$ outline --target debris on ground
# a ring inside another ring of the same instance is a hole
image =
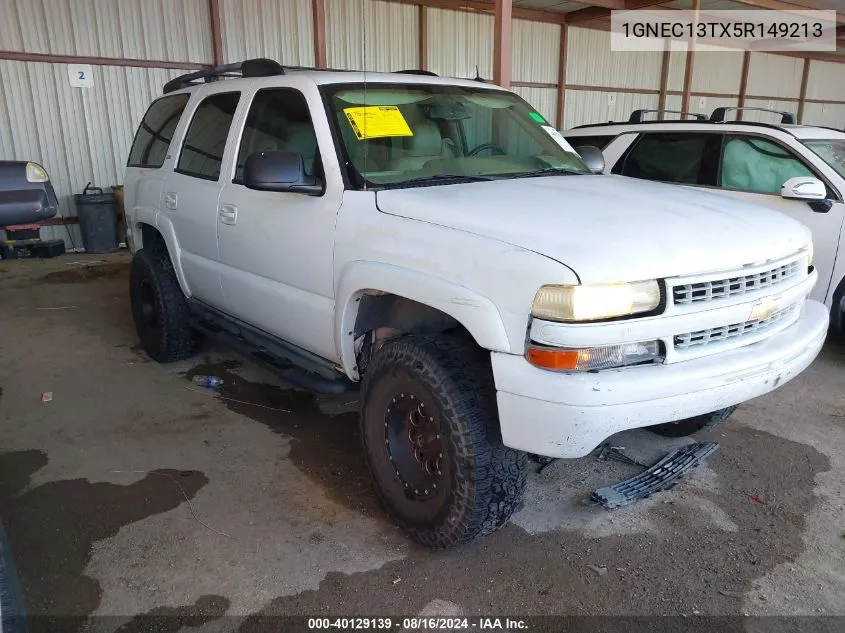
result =
[[[601,462],[610,459],[631,465],[638,466],[644,468],[648,468],[648,466],[629,457],[623,453],[626,447],[620,446],[613,446],[609,444],[604,444],[599,447],[599,452],[597,457]]]
[[[614,485],[601,488],[593,492],[586,504],[590,505],[599,504],[608,509],[612,509],[626,506],[657,492],[667,490],[675,486],[683,475],[714,453],[718,448],[718,443],[693,443],[682,447],[670,453],[639,475]]]
[[[394,585],[396,585],[401,582],[401,578],[399,576],[392,581],[393,586]]]
[[[749,499],[750,499],[754,502],[761,505],[766,505],[766,502],[754,495],[748,495]]]
[[[224,384],[224,380],[216,376],[207,376],[197,375],[192,378],[193,383],[199,386],[215,389],[219,388]]]
[[[528,454],[529,460],[539,465],[535,473],[540,474],[544,470],[551,464],[557,460],[557,458],[547,457],[534,454]]]
[[[45,403],[47,402],[51,402],[53,399],[53,393],[51,392],[43,392],[42,394],[41,401]]]
[[[608,572],[607,566],[602,565],[600,566],[589,564],[586,566],[600,576],[605,576]]]

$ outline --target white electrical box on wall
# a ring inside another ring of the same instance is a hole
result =
[[[82,88],[91,88],[94,86],[92,66],[83,64],[68,64],[67,68],[69,80],[71,87]]]

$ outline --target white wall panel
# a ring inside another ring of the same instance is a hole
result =
[[[118,2],[114,0],[0,0],[0,50],[21,51],[46,54],[136,58],[152,60],[208,63],[212,59],[208,0],[151,0]]]
[[[813,103],[806,103],[805,106],[802,124],[815,125],[833,127],[840,130],[845,129],[845,104]]]
[[[558,69],[560,58],[560,35],[561,29],[559,25],[523,20],[513,20],[512,79],[516,81],[526,81],[544,83],[558,83]]]
[[[176,70],[99,66],[94,68],[94,87],[90,89],[70,88],[65,64],[29,63],[0,60],[0,160],[33,160],[44,165],[51,177],[64,216],[76,215],[73,199],[73,193],[80,193],[88,181],[105,188],[122,183],[124,168],[135,130],[151,100],[159,95],[165,82],[184,71]],[[67,238],[67,230],[55,226],[42,236]]]
[[[722,93],[737,95],[740,89],[743,59],[744,53],[737,51],[726,51],[712,52],[704,50],[700,50],[695,53],[693,70],[692,91]],[[683,86],[683,75],[682,77],[680,90]]]
[[[493,71],[493,16],[485,14],[476,14],[468,12],[426,8],[427,32],[428,69],[442,76],[472,78],[476,77],[476,65],[481,76],[486,79],[492,79]]]
[[[750,95],[778,97],[799,98],[800,90],[804,60],[794,57],[764,53],[751,53],[746,94]]]
[[[513,91],[534,107],[536,111],[542,115],[546,120],[556,127],[557,88],[514,87]]]
[[[313,26],[311,0],[220,0],[224,60],[228,63],[256,57],[267,57],[289,65],[314,65]]]
[[[336,68],[390,72],[398,70],[419,68],[419,37],[418,10],[416,6],[373,0],[326,0],[327,60],[329,67]]]
[[[658,104],[658,95],[654,94],[630,93],[610,93],[601,91],[573,90],[567,90],[564,106],[564,129],[568,129],[577,125],[601,123],[612,121],[622,122],[627,121],[632,111],[638,109],[656,109]],[[610,105],[609,98],[611,94],[615,95],[615,105]]]
[[[610,32],[577,27],[569,29],[567,45],[567,84],[579,85],[656,89],[659,88],[662,59],[662,53],[653,51],[621,52],[611,51]]]
[[[812,99],[839,101],[845,101],[845,63],[812,61],[810,65],[806,97]]]
[[[797,113],[798,105],[798,101],[774,100],[746,99],[746,107],[760,108]],[[743,112],[743,121],[750,121],[772,123],[780,123],[780,117],[776,114],[763,112],[751,111],[747,110]]]

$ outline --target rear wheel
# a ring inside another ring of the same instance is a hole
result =
[[[493,532],[505,523],[521,502],[526,480],[527,455],[502,445],[496,410],[496,397],[488,354],[469,341],[456,337],[413,335],[389,341],[373,354],[362,383],[361,435],[378,497],[396,522],[421,544],[436,548],[450,547]]]
[[[732,415],[737,406],[731,406],[717,411],[683,420],[676,422],[662,424],[646,427],[650,431],[666,437],[685,437],[705,428],[713,427],[725,421]]]
[[[130,294],[132,311],[138,335],[144,350],[154,360],[165,363],[187,358],[195,352],[198,344],[197,334],[190,328],[190,311],[177,279],[167,251],[159,249],[154,250],[140,249],[133,257],[130,273]]]

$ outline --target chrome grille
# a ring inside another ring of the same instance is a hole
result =
[[[782,284],[799,274],[804,259],[799,259],[774,268],[749,275],[678,285],[673,287],[673,300],[675,304],[689,304],[710,301],[743,294]]]
[[[744,322],[675,335],[674,344],[676,350],[683,350],[703,345],[760,333],[774,327],[778,324],[786,321],[800,309],[800,303],[781,309],[765,319]]]

